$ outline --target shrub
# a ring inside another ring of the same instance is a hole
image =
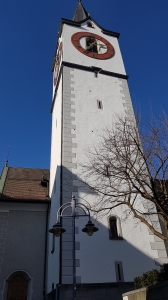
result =
[[[142,276],[140,277],[135,277],[134,280],[134,288],[137,289],[144,287],[143,286],[141,280]]]
[[[159,272],[155,269],[152,270],[145,273],[143,273],[143,275],[139,277],[136,277],[134,280],[134,285],[135,289],[139,289],[140,288],[154,285],[160,282],[160,276]]]

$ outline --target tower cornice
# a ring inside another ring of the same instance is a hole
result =
[[[62,33],[62,28],[63,24],[71,25],[72,26],[77,27],[81,27],[81,24],[89,20],[91,20],[93,22],[101,29],[102,33],[119,38],[120,35],[121,34],[110,30],[105,29],[98,24],[94,19],[89,16],[90,17],[88,17],[83,20],[79,22],[75,22],[75,21],[63,18],[61,20],[59,34],[60,37]]]
[[[95,73],[96,72],[98,72],[103,75],[114,77],[122,79],[124,79],[128,80],[129,76],[127,75],[117,73],[104,70],[97,67],[91,66],[86,66],[77,64],[64,61],[63,60],[61,66],[60,70],[59,75],[55,89],[55,93],[53,99],[52,105],[50,111],[51,114],[53,112],[53,108],[55,103],[55,99],[61,76],[63,68],[64,67],[74,68],[75,69],[82,70]]]

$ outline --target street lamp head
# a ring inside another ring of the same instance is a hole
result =
[[[51,229],[50,228],[49,232],[54,234],[54,236],[59,237],[60,237],[60,235],[66,231],[61,225],[58,221],[57,223],[55,223]]]
[[[88,222],[82,230],[83,232],[87,233],[88,236],[92,236],[94,232],[98,231],[99,229],[96,227],[94,225],[91,221],[88,221]]]

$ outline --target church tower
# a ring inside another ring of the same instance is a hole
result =
[[[62,19],[60,26],[53,68],[52,123],[51,157],[50,176],[50,186],[51,208],[49,219],[49,229],[55,223],[57,209],[66,202],[70,202],[73,195],[79,203],[87,195],[87,202],[92,201],[93,195],[81,187],[82,173],[81,166],[86,160],[85,152],[89,147],[93,146],[100,132],[103,128],[112,124],[114,115],[122,115],[134,119],[134,114],[127,81],[128,80],[118,42],[119,33],[105,29],[92,19],[79,0],[72,20]],[[150,234],[146,227],[137,226],[132,222],[120,223],[121,210],[117,214],[118,239],[109,239],[109,215],[97,221],[93,220],[99,231],[90,238],[80,231],[88,221],[84,218],[76,221],[76,259],[77,281],[84,290],[79,299],[86,299],[89,290],[88,299],[110,299],[115,292],[116,300],[121,299],[121,294],[132,288],[130,284],[135,277],[140,275],[144,272],[156,268],[157,263],[164,255],[166,259],[164,242]],[[48,280],[47,287],[48,293],[57,286],[57,290],[67,288],[72,284],[73,271],[72,266],[72,228],[71,219],[62,219],[62,226],[67,229],[61,238],[55,239],[49,234],[48,257]],[[63,298],[59,299],[66,299],[66,290]],[[89,284],[87,292],[84,288]]]

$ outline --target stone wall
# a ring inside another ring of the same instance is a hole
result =
[[[122,283],[118,283],[88,284],[81,284],[77,285],[77,299],[84,300],[106,300],[110,299],[117,300],[122,300],[122,295],[125,290],[125,292],[133,288],[133,283],[129,282],[129,283],[125,282]],[[73,298],[72,285],[61,285],[59,291],[59,300],[67,300],[65,299],[72,300]]]
[[[167,300],[168,298],[168,281],[165,282],[154,286],[153,286],[145,288],[139,289],[123,294],[123,300]]]

